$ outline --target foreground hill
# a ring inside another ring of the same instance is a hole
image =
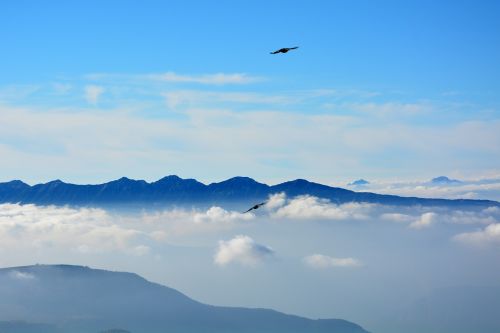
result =
[[[255,309],[211,306],[194,301],[176,290],[148,281],[135,274],[98,270],[79,266],[57,265],[50,266],[38,265],[0,269],[0,333],[57,333],[68,332],[95,333],[104,331],[113,332],[158,333],[186,333],[190,332],[217,333],[278,333],[282,332],[309,333],[367,333],[362,327],[347,321],[338,319],[313,320],[265,309]]]
[[[222,182],[206,185],[193,179],[183,179],[176,176],[168,176],[150,184],[143,180],[133,180],[124,177],[107,183],[94,185],[80,185],[65,183],[59,180],[31,186],[21,181],[16,180],[0,184],[0,203],[68,204],[73,205],[101,205],[131,203],[146,204],[172,204],[195,203],[219,204],[229,202],[244,202],[265,200],[270,194],[284,192],[289,196],[306,195],[311,195],[327,199],[335,203],[359,202],[374,203],[389,205],[457,206],[471,206],[475,207],[500,206],[499,202],[484,200],[473,200],[461,199],[457,200],[433,199],[378,194],[366,192],[356,192],[340,188],[328,186],[300,179],[271,186],[256,181],[247,177],[235,177]]]

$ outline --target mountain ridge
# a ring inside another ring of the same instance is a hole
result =
[[[7,333],[21,332],[15,328],[21,326],[20,330],[29,331],[32,326],[35,333],[37,325],[46,325],[43,332],[52,333],[72,332],[85,333],[93,333],[118,328],[132,332],[143,333],[189,333],[194,332],[221,333],[237,332],[254,333],[310,333],[368,333],[357,324],[341,319],[312,319],[286,314],[271,309],[216,306],[200,303],[172,288],[149,281],[134,273],[109,271],[74,265],[35,265],[27,266],[0,268],[0,331]]]
[[[0,203],[7,203],[73,205],[96,205],[128,203],[179,204],[197,202],[216,204],[223,202],[246,202],[256,200],[264,200],[270,195],[282,192],[291,197],[302,195],[310,195],[327,199],[338,204],[353,202],[360,202],[393,205],[455,206],[500,206],[499,202],[487,200],[459,199],[443,199],[407,197],[366,192],[358,192],[338,187],[334,187],[313,182],[303,179],[298,179],[274,185],[268,185],[247,177],[234,177],[220,182],[216,182],[206,185],[194,179],[184,179],[174,175],[170,175],[149,183],[143,180],[136,180],[124,177],[106,183],[79,185],[56,180],[31,186],[19,180],[0,183]]]

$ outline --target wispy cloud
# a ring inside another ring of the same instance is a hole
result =
[[[37,92],[41,89],[40,85],[30,84],[12,84],[10,85],[0,86],[0,102],[15,101],[26,98],[33,94]]]
[[[220,92],[196,90],[174,90],[163,93],[168,107],[174,109],[180,106],[187,107],[195,107],[211,105],[217,106],[215,105],[222,103],[236,103],[245,105],[252,104],[268,104],[272,105],[281,104],[290,104],[299,102],[300,98],[296,96],[278,95],[247,92]]]
[[[362,266],[362,263],[358,260],[354,258],[337,258],[325,255],[319,254],[314,254],[304,258],[305,264],[313,268],[318,269],[323,269],[339,267],[357,267]]]
[[[258,243],[248,236],[239,235],[228,241],[220,240],[214,259],[215,265],[224,266],[233,263],[237,263],[248,266],[254,266],[269,257],[273,256],[275,252],[272,248]]]
[[[258,77],[248,75],[244,73],[217,73],[213,74],[191,75],[186,75],[180,74],[173,72],[167,72],[160,74],[152,74],[145,76],[151,79],[169,82],[180,83],[194,83],[210,85],[242,84],[254,83],[263,79]]]
[[[95,85],[87,85],[84,90],[85,92],[85,98],[88,103],[94,105],[98,103],[100,96],[104,93],[105,89],[103,87]]]
[[[107,81],[107,82],[120,80],[130,82],[138,82],[151,81],[168,83],[189,84],[214,85],[216,86],[225,85],[243,85],[263,81],[265,78],[249,75],[245,73],[225,73],[221,72],[217,73],[209,73],[193,75],[189,74],[182,74],[171,71],[167,72],[161,73],[137,74],[101,73],[96,73],[88,74],[83,77],[87,80],[98,81]]]
[[[14,270],[10,272],[9,275],[12,279],[24,281],[28,281],[36,279],[36,276],[33,274],[27,272],[17,271],[19,270]]]

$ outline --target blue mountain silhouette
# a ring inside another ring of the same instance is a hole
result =
[[[35,265],[0,269],[0,331],[6,333],[61,333],[65,332],[94,333],[105,331],[114,332],[155,333],[193,333],[197,332],[218,333],[338,333],[368,333],[364,329],[354,323],[339,319],[329,319],[313,320],[297,316],[284,314],[273,310],[215,306],[200,303],[171,288],[150,282],[135,274],[92,269],[80,266],[60,265]]]
[[[236,177],[220,182],[206,185],[194,179],[183,179],[175,175],[171,175],[154,182],[149,183],[143,180],[135,180],[124,177],[106,183],[94,185],[81,185],[71,184],[56,180],[43,184],[31,186],[19,180],[15,180],[0,184],[0,203],[21,203],[87,205],[127,204],[131,203],[144,204],[175,204],[192,203],[221,204],[231,202],[250,202],[264,200],[271,194],[283,192],[289,196],[310,195],[327,199],[335,203],[360,202],[394,205],[454,206],[500,206],[500,203],[494,201],[461,199],[453,200],[410,197],[404,197],[393,195],[385,195],[366,192],[357,192],[341,188],[324,185],[301,179],[294,180],[271,186],[256,181],[247,177]]]

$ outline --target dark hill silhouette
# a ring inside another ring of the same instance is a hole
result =
[[[133,180],[124,177],[107,183],[94,185],[78,185],[66,183],[58,180],[32,186],[16,180],[0,184],[0,203],[24,203],[47,204],[92,205],[131,204],[145,205],[150,204],[183,204],[200,203],[221,205],[227,203],[244,203],[245,207],[250,202],[264,202],[270,194],[284,192],[289,196],[310,195],[328,199],[336,203],[361,202],[391,205],[455,206],[485,207],[490,206],[500,206],[500,203],[494,201],[461,199],[455,200],[402,197],[394,195],[384,195],[366,192],[357,192],[341,188],[328,186],[301,179],[286,182],[272,186],[258,182],[248,177],[236,177],[220,182],[206,185],[193,179],[183,179],[177,176],[168,176],[151,183],[141,180]]]
[[[92,269],[87,267],[63,265],[35,265],[0,269],[0,332],[6,333],[21,332],[28,333],[32,332],[59,333],[65,332],[94,333],[109,330],[117,327],[131,332],[150,333],[186,333],[190,332],[225,333],[282,333],[368,333],[359,326],[345,320],[335,319],[313,320],[291,315],[287,315],[273,310],[212,306],[200,303],[171,288],[150,282],[135,274]]]

